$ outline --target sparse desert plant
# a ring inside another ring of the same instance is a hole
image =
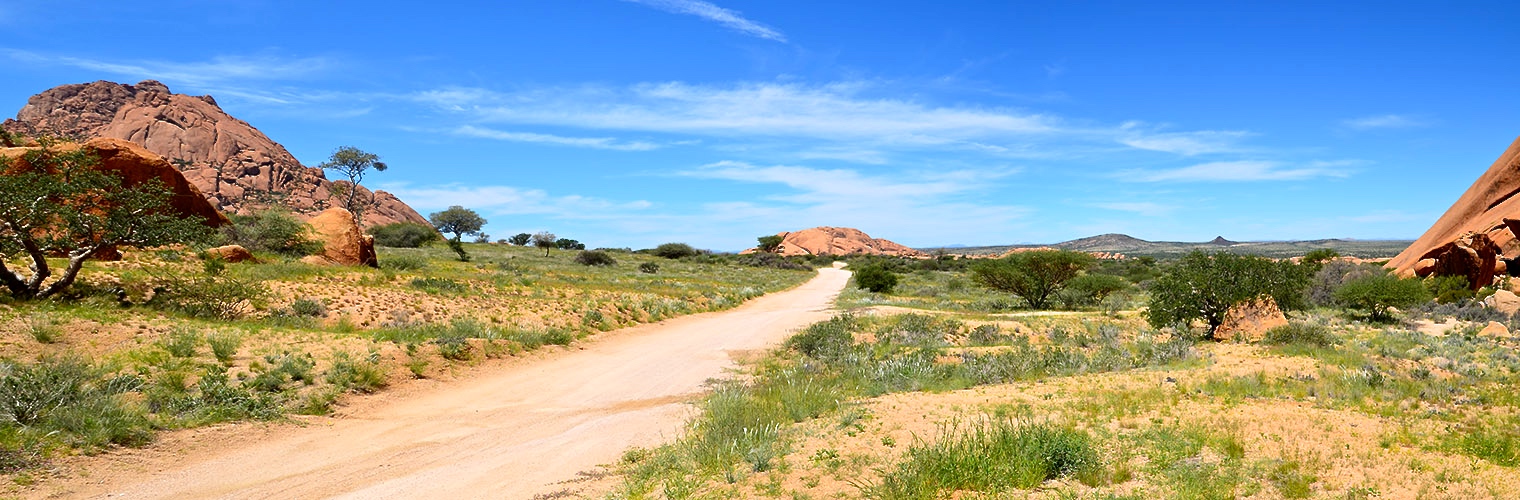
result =
[[[685,257],[692,257],[700,254],[700,252],[691,246],[685,243],[673,243],[662,244],[653,249],[650,253],[656,256],[668,259],[679,259]]]
[[[870,264],[855,271],[853,277],[858,288],[866,289],[874,293],[891,293],[898,283],[898,276],[880,265]]]
[[[581,251],[576,257],[574,261],[580,264],[588,266],[612,266],[616,264],[616,260],[607,252],[596,250]]]
[[[25,317],[22,321],[23,329],[35,340],[40,343],[47,344],[51,344],[58,341],[62,335],[62,328],[58,325],[58,321],[51,316],[43,313],[35,313]]]
[[[292,313],[297,316],[317,318],[325,317],[327,313],[327,307],[320,299],[308,298],[299,298],[292,302],[289,308]]]
[[[429,226],[413,222],[398,222],[371,227],[367,230],[368,234],[372,235],[376,246],[400,248],[418,248],[441,239],[438,230]]]
[[[431,277],[425,278],[416,278],[410,281],[409,285],[414,288],[433,294],[461,294],[469,292],[470,288],[468,285],[447,278]]]
[[[204,338],[200,332],[188,327],[181,326],[173,329],[161,339],[160,345],[174,357],[189,358],[196,356],[197,348]]]
[[[381,269],[393,271],[412,271],[426,268],[430,265],[427,258],[421,255],[403,254],[389,255],[379,262]]]
[[[340,351],[333,354],[332,362],[324,377],[327,382],[345,392],[372,393],[384,387],[388,384],[385,376],[385,372],[380,365],[380,356],[378,351],[372,351],[362,358],[358,358],[347,352]]]
[[[645,262],[638,265],[638,270],[642,273],[650,274],[654,274],[658,272],[660,268],[659,264],[654,262]]]
[[[894,499],[939,498],[954,492],[975,492],[994,495],[1017,489],[1030,489],[1054,478],[1092,474],[1103,466],[1089,434],[1078,430],[1042,423],[1029,423],[1000,419],[962,427],[950,423],[937,442],[916,444],[907,452],[907,459],[865,492],[868,498]]]
[[[194,317],[227,320],[239,318],[264,305],[270,294],[269,288],[262,283],[223,275],[193,277],[171,276],[163,281],[163,291],[157,294],[151,303]]]
[[[288,384],[299,382],[305,385],[310,385],[315,382],[312,372],[315,366],[315,362],[311,354],[302,352],[294,352],[286,351],[281,353],[265,355],[263,359],[264,363],[250,367],[257,374],[246,383],[250,387],[265,392],[280,392],[286,389]]]
[[[225,330],[218,330],[206,334],[205,339],[211,350],[213,355],[217,360],[225,365],[230,363],[236,356],[240,348],[242,341],[242,335],[235,331]]]

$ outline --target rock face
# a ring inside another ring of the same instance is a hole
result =
[[[1520,297],[1508,290],[1501,289],[1496,291],[1494,294],[1484,299],[1483,303],[1488,307],[1507,315],[1513,315],[1520,311]]]
[[[129,141],[165,157],[220,210],[233,213],[247,213],[273,205],[284,205],[303,217],[310,217],[336,202],[331,196],[333,185],[320,169],[304,167],[284,148],[247,123],[225,113],[210,96],[175,94],[160,82],[149,80],[132,85],[101,81],[56,87],[31,97],[14,120],[5,120],[3,129],[30,135],[46,133],[68,137],[113,138]],[[360,186],[361,196],[373,196],[376,203],[365,212],[365,226],[405,221],[427,224],[425,219],[390,193],[379,191],[373,193]]]
[[[121,177],[124,186],[132,187],[152,179],[160,180],[171,192],[170,207],[176,213],[185,217],[193,216],[202,218],[208,226],[217,227],[229,223],[227,217],[210,204],[204,195],[164,158],[130,142],[117,139],[97,138],[76,146],[65,145],[60,147],[81,147],[94,154],[100,160],[95,169],[112,172]],[[0,157],[18,158],[33,147],[0,149]]]
[[[247,261],[258,262],[250,251],[239,245],[226,245],[205,250],[205,254],[209,258],[219,259],[228,263],[238,263]]]
[[[1232,306],[1227,312],[1223,322],[1214,332],[1215,339],[1230,340],[1242,338],[1252,342],[1261,341],[1267,330],[1288,324],[1286,317],[1272,298],[1263,297]]]
[[[861,254],[884,255],[907,257],[928,257],[926,253],[883,239],[876,239],[859,230],[851,228],[817,227],[800,231],[778,233],[784,240],[776,252],[785,256],[808,255],[840,255]]]
[[[373,267],[378,267],[372,236],[364,234],[353,221],[352,213],[342,208],[333,207],[326,210],[307,221],[314,229],[318,239],[324,243],[323,254],[304,258],[305,262],[343,265],[363,265]]]
[[[1388,268],[1403,276],[1458,275],[1467,277],[1470,285],[1474,289],[1493,284],[1496,277],[1506,275],[1510,263],[1520,257],[1520,197],[1520,146],[1518,138],[1427,232],[1387,264]]]

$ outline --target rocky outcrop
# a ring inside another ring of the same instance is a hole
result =
[[[1501,289],[1483,300],[1485,306],[1507,315],[1514,315],[1520,311],[1520,297],[1508,290]]]
[[[927,258],[927,254],[885,239],[876,239],[857,229],[829,227],[817,227],[800,231],[778,233],[784,239],[776,252],[784,256],[813,255],[842,255],[859,254],[884,255],[919,258]],[[745,253],[756,251],[752,249]]]
[[[334,182],[327,179],[321,169],[304,167],[284,148],[247,123],[225,113],[210,96],[175,95],[163,84],[149,79],[132,86],[105,81],[56,87],[33,96],[15,117],[1,125],[5,130],[34,136],[41,133],[82,138],[106,137],[127,140],[165,157],[218,209],[232,213],[247,213],[274,205],[283,205],[304,218],[314,215],[336,202],[331,195]],[[397,222],[428,223],[424,218],[391,194],[360,187],[361,195],[375,200],[363,218],[366,226]]]
[[[218,227],[229,222],[228,218],[209,203],[204,195],[164,158],[130,142],[116,139],[97,138],[82,144],[62,144],[59,148],[83,148],[98,159],[95,169],[114,173],[122,179],[122,186],[133,187],[150,180],[158,180],[172,192],[169,202],[172,212],[184,217],[199,217],[210,227]],[[30,168],[19,163],[22,155],[36,147],[0,148],[0,158],[12,158],[12,167]]]
[[[1431,228],[1410,246],[1388,263],[1387,267],[1403,276],[1457,275],[1467,277],[1473,290],[1490,284],[1508,273],[1508,265],[1520,256],[1520,195],[1520,143],[1518,138],[1468,189]]]
[[[301,260],[309,263],[343,265],[363,265],[373,267],[378,267],[373,237],[363,233],[354,222],[352,213],[342,208],[334,207],[324,211],[307,221],[313,228],[318,240],[322,241],[324,245],[323,254],[310,256]]]
[[[1268,296],[1233,305],[1227,312],[1223,321],[1213,334],[1216,339],[1228,341],[1239,338],[1254,342],[1262,340],[1269,329],[1289,324],[1287,319],[1274,300]]]

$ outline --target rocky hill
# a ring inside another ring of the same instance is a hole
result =
[[[1391,257],[1408,247],[1410,240],[1362,240],[1328,239],[1297,241],[1270,241],[1236,242],[1219,237],[1207,242],[1189,242],[1149,241],[1122,234],[1105,234],[1048,245],[1011,245],[958,248],[947,250],[951,253],[972,256],[999,256],[1019,249],[1050,248],[1089,252],[1098,255],[1108,254],[1129,256],[1172,257],[1179,256],[1195,250],[1210,252],[1221,251],[1281,258],[1300,256],[1311,250],[1323,248],[1333,249],[1344,255],[1373,259]]]
[[[1519,137],[1422,236],[1387,264],[1389,268],[1405,276],[1454,275],[1465,276],[1474,289],[1492,284],[1496,277],[1508,274],[1510,265],[1520,258],[1520,146],[1520,145]]]
[[[212,97],[174,94],[161,82],[147,80],[132,86],[105,81],[56,87],[31,97],[15,118],[0,124],[6,131],[34,136],[40,133],[83,139],[101,137],[128,140],[166,158],[219,209],[230,213],[246,213],[275,205],[284,205],[303,217],[311,217],[335,203],[331,195],[333,184],[320,169],[303,166],[283,147],[252,126],[224,112]],[[373,195],[375,203],[364,216],[366,226],[403,221],[428,223],[420,214],[384,190],[371,193],[361,185],[362,196]]]
[[[830,227],[817,227],[799,231],[778,233],[784,239],[777,252],[785,256],[804,255],[841,255],[860,254],[887,255],[907,257],[927,257],[927,254],[885,239],[876,239],[857,229]]]

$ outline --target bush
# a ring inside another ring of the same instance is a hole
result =
[[[812,324],[801,332],[787,339],[784,343],[785,348],[796,351],[806,356],[820,359],[826,356],[839,354],[845,352],[854,342],[852,333],[856,320],[851,316],[847,314],[834,317],[826,321]]]
[[[317,299],[307,298],[301,298],[293,301],[289,307],[291,312],[296,316],[318,318],[325,317],[327,313],[327,309],[324,303]]]
[[[313,228],[283,209],[270,209],[247,215],[233,215],[229,217],[232,223],[220,228],[222,243],[239,245],[250,251],[274,253],[290,257],[299,257],[321,253],[323,249],[323,243],[315,238]]]
[[[616,264],[616,260],[609,254],[603,251],[595,250],[588,250],[586,251],[581,251],[574,259],[577,263],[588,266],[612,266]]]
[[[683,243],[666,243],[658,246],[651,251],[652,254],[663,258],[672,259],[676,259],[695,256],[701,253],[690,245]]]
[[[378,352],[373,352],[361,359],[357,359],[348,352],[334,352],[332,364],[325,374],[325,379],[341,391],[363,393],[372,393],[388,384],[384,371],[380,365],[380,356]]]
[[[374,237],[374,243],[378,246],[402,248],[417,248],[442,239],[437,230],[427,225],[411,222],[399,222],[395,223],[370,227],[367,232]]]
[[[1342,261],[1329,261],[1321,266],[1312,278],[1306,296],[1309,304],[1318,307],[1328,307],[1337,305],[1334,299],[1334,293],[1347,282],[1359,278],[1381,274],[1384,272],[1381,268]]]
[[[653,274],[658,272],[660,268],[659,264],[654,262],[646,262],[642,263],[638,266],[638,270],[643,273],[649,274]]]
[[[875,293],[891,293],[899,281],[897,275],[878,265],[873,264],[861,268],[855,272],[853,277],[858,288],[865,289]]]
[[[1335,300],[1342,305],[1366,311],[1371,320],[1382,321],[1391,319],[1389,309],[1395,307],[1403,308],[1416,305],[1431,299],[1431,294],[1420,280],[1415,278],[1402,279],[1386,273],[1354,279],[1344,284],[1334,294]]]
[[[225,320],[237,319],[263,306],[270,294],[269,288],[261,283],[241,280],[225,276],[203,276],[194,278],[174,277],[167,279],[162,291],[157,293],[150,303],[194,317]]]
[[[782,269],[783,270],[813,270],[810,266],[773,253],[755,253],[753,254],[741,255],[735,258],[734,262],[743,265],[752,267]]]
[[[907,460],[886,475],[882,482],[865,493],[868,498],[941,498],[957,492],[1003,493],[1013,489],[1032,489],[1051,479],[1068,476],[1094,477],[1102,467],[1096,448],[1086,432],[1045,424],[1021,423],[1009,420],[997,420],[973,426],[965,431],[951,427],[937,442],[917,444],[909,450]]]
[[[1288,261],[1274,261],[1263,257],[1238,255],[1226,252],[1209,253],[1193,251],[1175,263],[1150,285],[1151,300],[1146,315],[1148,322],[1155,328],[1202,319],[1209,325],[1210,337],[1222,322],[1228,309],[1236,304],[1263,296],[1271,297],[1284,310],[1301,309],[1309,278],[1304,269]]]
[[[1476,294],[1471,288],[1468,279],[1464,276],[1454,276],[1433,276],[1425,280],[1424,284],[1436,301],[1443,304],[1460,302],[1474,298]]]
[[[1288,324],[1273,328],[1265,332],[1262,342],[1266,344],[1281,345],[1305,345],[1317,347],[1329,347],[1337,342],[1329,328],[1323,325],[1296,321]]]
[[[1120,276],[1104,274],[1088,273],[1076,277],[1068,281],[1064,289],[1057,293],[1057,299],[1061,300],[1068,308],[1073,308],[1083,305],[1099,304],[1110,295],[1124,290],[1130,287],[1129,281]]]

